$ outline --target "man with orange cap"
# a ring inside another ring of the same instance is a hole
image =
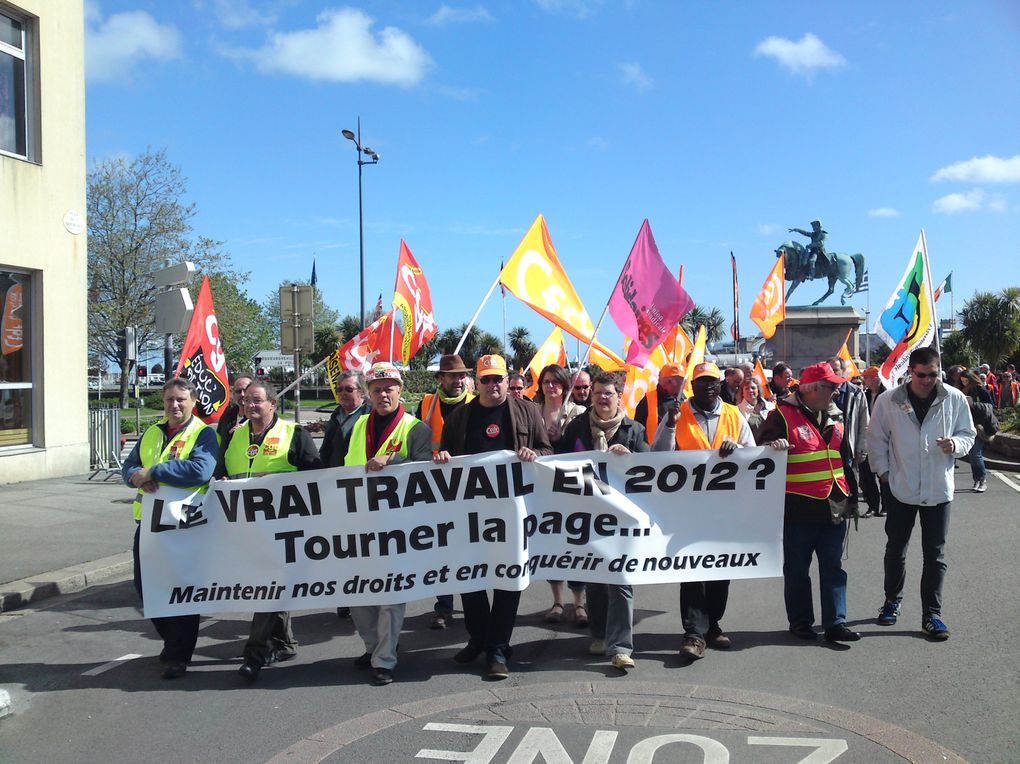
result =
[[[681,403],[675,401],[669,405],[666,416],[654,438],[652,451],[685,450],[718,450],[720,458],[729,457],[737,447],[755,447],[755,441],[748,423],[737,407],[721,400],[722,375],[716,363],[706,362],[695,366],[692,376],[693,397]],[[706,645],[718,649],[730,648],[731,640],[721,629],[720,624],[728,599],[729,581],[682,582],[680,592],[681,613],[685,634],[680,654],[692,661],[704,657]]]

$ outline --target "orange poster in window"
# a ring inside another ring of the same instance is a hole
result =
[[[4,302],[2,320],[0,324],[0,347],[4,356],[23,349],[23,326],[20,312],[23,302],[22,284],[16,283],[7,290]]]

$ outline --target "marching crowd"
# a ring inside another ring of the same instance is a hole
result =
[[[784,599],[790,634],[800,639],[850,643],[861,638],[846,625],[847,576],[841,562],[851,517],[885,517],[884,596],[877,620],[882,625],[896,624],[903,598],[906,551],[915,523],[920,525],[923,570],[920,583],[921,629],[933,641],[950,637],[942,616],[942,588],[956,458],[971,458],[976,491],[984,491],[985,471],[974,422],[993,428],[992,401],[1018,401],[1020,386],[1011,368],[999,375],[952,366],[943,380],[939,353],[926,347],[910,353],[907,380],[885,391],[874,366],[850,381],[839,357],[805,367],[797,379],[788,364],[776,363],[765,391],[748,363],[723,370],[707,361],[690,370],[690,397],[682,365],[667,364],[630,419],[624,409],[622,376],[569,371],[555,364],[542,369],[529,399],[525,377],[510,372],[502,356],[483,355],[472,373],[457,354],[440,358],[436,392],[425,396],[413,415],[402,406],[402,373],[390,363],[377,363],[367,373],[345,372],[337,383],[339,402],[317,450],[307,430],[277,415],[275,390],[270,383],[244,375],[234,380],[234,401],[213,429],[195,416],[196,390],[187,379],[172,379],[164,387],[165,416],[143,434],[123,466],[124,481],[138,490],[133,512],[140,522],[142,495],[164,485],[206,490],[210,481],[345,465],[378,472],[403,461],[445,463],[455,456],[509,449],[523,462],[554,453],[597,451],[613,453],[712,449],[725,459],[738,448],[760,445],[787,451],[783,538]],[[544,620],[557,623],[565,616],[565,588],[571,593],[575,626],[590,629],[589,654],[606,657],[623,672],[634,667],[633,586],[551,580],[552,604]],[[497,589],[461,595],[466,644],[452,659],[465,666],[484,658],[487,679],[507,678],[521,592]],[[730,581],[680,583],[681,656],[691,662],[732,644],[722,627]],[[340,608],[337,615],[352,618],[366,650],[353,664],[370,670],[374,684],[392,683],[405,604]],[[255,613],[239,671],[246,680],[256,681],[265,666],[295,657],[297,646],[288,612]],[[163,643],[160,675],[168,679],[184,675],[198,639],[199,615],[152,619]],[[454,596],[437,597],[430,626],[444,630],[454,625]],[[812,557],[818,560],[821,632],[817,632],[810,575]],[[136,589],[142,595],[137,526],[134,544]]]

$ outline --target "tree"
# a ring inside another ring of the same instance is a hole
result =
[[[153,283],[154,272],[167,264],[189,260],[195,262],[200,271],[227,274],[243,282],[247,275],[236,273],[228,255],[220,251],[219,242],[203,237],[193,237],[191,221],[196,213],[195,204],[185,202],[187,183],[180,170],[167,159],[165,150],[149,151],[133,159],[109,159],[94,165],[87,177],[88,263],[89,302],[89,351],[119,366],[121,370],[120,391],[121,406],[126,406],[130,367],[117,340],[117,333],[126,327],[135,327],[138,349],[159,343],[154,328],[154,307],[157,290]]]
[[[977,293],[965,303],[960,313],[963,328],[961,332],[969,344],[977,353],[981,360],[995,366],[1020,350],[1020,287],[1007,287],[997,294],[987,292]]]
[[[961,330],[945,336],[941,344],[941,363],[944,368],[958,364],[973,369],[978,363],[978,356],[967,340],[966,336]]]
[[[511,355],[507,360],[509,366],[514,369],[525,369],[537,352],[537,346],[531,341],[529,330],[522,326],[512,328],[507,336],[510,347]]]
[[[700,325],[706,325],[706,342],[714,342],[720,340],[724,336],[725,318],[720,309],[716,308],[707,309],[702,306],[695,305],[681,320],[681,324],[691,337],[695,340],[695,333]]]
[[[459,353],[466,366],[473,367],[482,355],[491,354],[505,355],[503,345],[499,338],[487,332],[480,330],[477,326],[473,326],[465,339]],[[452,354],[467,328],[466,322],[459,327],[448,329],[437,335],[434,339],[436,351],[431,354]]]
[[[238,287],[245,282],[239,282],[221,273],[211,273],[209,277],[214,306],[219,327],[219,334],[226,357],[229,371],[233,374],[253,371],[253,359],[261,351],[274,347],[276,339],[271,327],[263,318],[261,305]],[[193,284],[191,290],[193,299],[196,299],[201,280],[197,284]]]

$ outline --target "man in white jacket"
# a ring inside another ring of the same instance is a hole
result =
[[[923,565],[920,586],[922,605],[922,629],[932,640],[946,640],[951,633],[941,618],[942,587],[946,569],[944,550],[954,489],[954,460],[966,456],[973,444],[976,433],[965,396],[959,391],[940,382],[940,355],[930,347],[913,350],[909,358],[910,381],[876,399],[867,435],[867,452],[872,469],[880,478],[886,507],[885,602],[876,621],[881,625],[896,624],[905,580],[906,551],[916,518],[920,518]]]

